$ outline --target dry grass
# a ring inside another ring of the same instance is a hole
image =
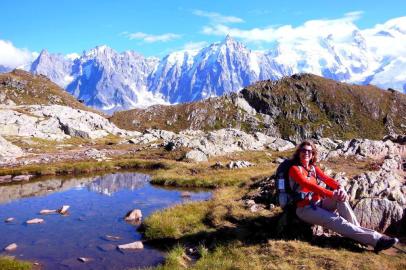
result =
[[[252,180],[271,175],[274,173],[277,165],[271,162],[274,158],[268,155],[267,152],[261,151],[250,152],[246,152],[236,153],[225,156],[213,158],[209,162],[193,163],[178,162],[176,166],[171,169],[158,171],[152,173],[152,183],[162,185],[184,187],[196,187],[215,188],[229,186],[239,186]],[[232,160],[245,160],[255,164],[256,166],[231,170],[226,168],[220,169],[214,169],[210,167],[217,162],[222,162],[223,164]]]

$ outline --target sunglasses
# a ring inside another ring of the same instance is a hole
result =
[[[302,153],[306,153],[313,154],[313,150],[303,149],[301,149],[300,152]]]

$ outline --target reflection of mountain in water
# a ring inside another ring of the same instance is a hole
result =
[[[4,186],[0,186],[0,203],[5,203],[16,200],[22,198],[30,197],[39,196],[50,194],[56,192],[68,190],[75,187],[81,187],[86,185],[86,183],[90,182],[95,179],[92,177],[86,177],[88,178],[56,179],[50,179],[24,183],[18,183]]]
[[[150,176],[148,175],[136,173],[128,173],[122,174],[121,172],[117,174],[112,174],[101,176],[96,178],[96,180],[87,185],[90,191],[98,192],[109,196],[118,191],[126,189],[129,190],[133,190],[138,188],[142,186],[150,180]]]
[[[12,201],[22,198],[40,196],[68,190],[74,188],[79,188],[88,187],[89,190],[108,195],[110,195],[115,192],[122,189],[127,189],[134,190],[149,181],[150,177],[144,174],[130,173],[119,173],[96,177],[89,177],[65,179],[46,179],[33,182],[19,183],[2,186],[0,184],[0,204],[6,203]]]

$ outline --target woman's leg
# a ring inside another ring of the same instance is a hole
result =
[[[355,225],[360,226],[360,225],[351,207],[347,201],[343,202],[339,202],[330,198],[325,198],[327,199],[323,199],[321,203],[321,207],[329,211],[333,211],[337,210],[338,214],[349,222]]]
[[[378,240],[382,235],[375,231],[365,228],[359,226],[348,221],[342,217],[335,214],[327,210],[317,206],[313,208],[314,207],[308,206],[297,208],[296,213],[298,217],[308,223],[320,225],[335,232],[364,244],[368,245],[375,246]]]

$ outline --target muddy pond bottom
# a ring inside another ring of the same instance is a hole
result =
[[[210,192],[188,190],[186,195],[182,190],[160,188],[149,184],[150,177],[144,174],[134,173],[116,173],[97,177],[77,178],[69,179],[55,178],[39,181],[9,185],[0,187],[0,243],[1,255],[9,255],[21,259],[29,260],[40,263],[42,269],[125,269],[155,266],[164,261],[164,253],[145,245],[143,249],[134,251],[124,252],[117,249],[117,245],[130,243],[141,239],[141,235],[136,231],[137,225],[132,225],[125,222],[124,217],[128,211],[136,208],[141,210],[144,218],[157,210],[190,200],[204,200],[210,197]],[[63,216],[59,214],[42,215],[38,213],[44,209],[58,209],[63,205],[70,205],[68,215]],[[40,224],[26,224],[26,220],[40,217],[45,221]],[[4,247],[15,242],[18,246],[15,251],[9,252],[3,251]],[[80,262],[81,257],[89,258],[89,262]],[[15,219],[7,224],[5,220],[11,217]]]

